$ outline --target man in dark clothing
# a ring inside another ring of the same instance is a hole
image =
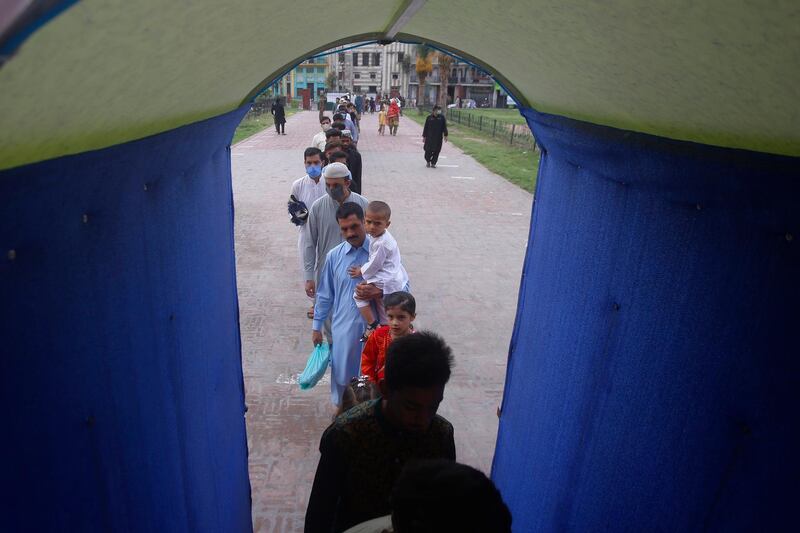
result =
[[[351,191],[361,194],[362,186],[362,159],[360,153],[352,142],[352,138],[348,130],[342,131],[341,141],[343,146],[343,150],[348,154],[348,161],[347,165],[351,173],[352,177],[350,188]]]
[[[406,462],[413,459],[445,459],[455,461],[455,447],[452,424],[436,413],[452,368],[452,352],[444,341],[434,333],[422,332],[395,339],[389,347],[386,356],[385,379],[378,384],[382,397],[362,403],[338,417],[323,434],[320,445],[321,454],[305,518],[305,533],[340,532],[361,522],[389,514],[392,489]]]
[[[274,122],[277,133],[285,135],[285,122],[286,124],[285,112],[283,102],[281,98],[277,98],[272,105],[271,109],[271,113],[274,117]]]
[[[435,168],[442,146],[442,142],[447,140],[448,132],[445,117],[442,115],[440,106],[437,105],[433,107],[432,113],[427,117],[422,134],[424,143],[424,155],[426,162],[426,166]]]

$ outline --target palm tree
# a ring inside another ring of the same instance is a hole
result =
[[[415,69],[418,76],[419,84],[417,104],[417,107],[424,106],[425,100],[425,82],[428,74],[432,72],[433,67],[431,54],[432,50],[427,46],[423,44],[416,45],[416,52],[417,56],[415,64]]]
[[[440,84],[439,105],[446,110],[448,102],[448,85],[451,67],[455,60],[451,55],[442,52],[438,52],[438,60],[440,80]]]

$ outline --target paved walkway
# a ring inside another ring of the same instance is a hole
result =
[[[370,199],[386,200],[393,209],[392,231],[401,248],[403,259],[411,278],[418,307],[416,326],[440,332],[454,350],[456,365],[439,412],[454,424],[458,459],[489,473],[497,428],[496,410],[502,395],[508,346],[515,313],[520,273],[527,240],[532,196],[485,169],[452,145],[446,143],[437,169],[425,168],[419,124],[402,118],[397,137],[377,135],[377,115],[367,115],[362,122],[363,194]],[[310,328],[296,248],[296,231],[285,210],[291,182],[304,174],[302,153],[319,128],[316,112],[302,112],[289,118],[284,137],[269,129],[232,147],[232,160],[236,216],[236,252],[245,384],[248,404],[247,423],[254,526],[260,532],[302,531],[303,519],[318,458],[319,439],[331,417],[328,380],[309,391],[301,391],[294,382],[312,348]]]

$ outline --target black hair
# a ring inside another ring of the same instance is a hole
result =
[[[453,357],[451,349],[439,335],[429,331],[421,331],[415,334],[402,337],[394,340],[387,349],[385,369],[385,382],[388,389],[392,391],[398,391],[407,387],[426,388],[434,386],[444,386],[449,380],[453,363]]]
[[[316,155],[320,155],[321,157],[322,152],[319,148],[315,147],[309,147],[305,149],[304,154],[304,159],[308,157],[312,157]]]
[[[320,119],[320,124],[325,121],[332,122],[331,117],[326,115],[323,115]]]
[[[343,158],[346,159],[348,158],[348,154],[346,152],[339,150],[340,151],[333,152],[330,156],[330,161],[334,161],[334,160]]]
[[[391,217],[391,210],[390,206],[386,203],[381,201],[371,201],[367,206],[366,210],[374,213],[380,216],[385,217],[388,221]]]
[[[335,127],[331,127],[330,129],[325,132],[326,138],[326,139],[330,139],[332,137],[340,137],[341,135],[341,130]]]
[[[512,516],[499,491],[485,474],[472,467],[443,459],[431,460],[413,460],[408,462],[395,483],[391,497],[392,521],[395,531],[405,533],[464,531],[478,531],[482,533],[511,533]]]
[[[341,121],[345,120],[343,119],[345,118],[343,113],[339,112],[338,112],[334,114],[333,117],[334,122]]]
[[[332,123],[331,128],[332,129],[338,129],[339,131],[343,131],[346,129],[346,125],[344,121],[336,121]]]
[[[356,215],[359,220],[364,221],[364,214],[363,210],[359,204],[352,202],[346,202],[339,206],[336,212],[336,217],[337,221],[345,219],[352,215]]]
[[[441,110],[441,106],[437,105],[434,105],[432,109],[435,110],[437,109]]]
[[[325,147],[326,152],[332,148],[340,148],[344,145],[339,141],[328,141]]]
[[[414,297],[410,293],[403,291],[399,291],[385,295],[383,299],[384,308],[387,309],[397,307],[410,314],[415,316],[416,303]]]

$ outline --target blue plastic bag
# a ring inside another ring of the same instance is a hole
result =
[[[310,355],[305,368],[302,373],[298,376],[298,383],[301,389],[304,390],[314,387],[324,375],[330,362],[330,349],[328,343],[324,342],[316,347]]]

